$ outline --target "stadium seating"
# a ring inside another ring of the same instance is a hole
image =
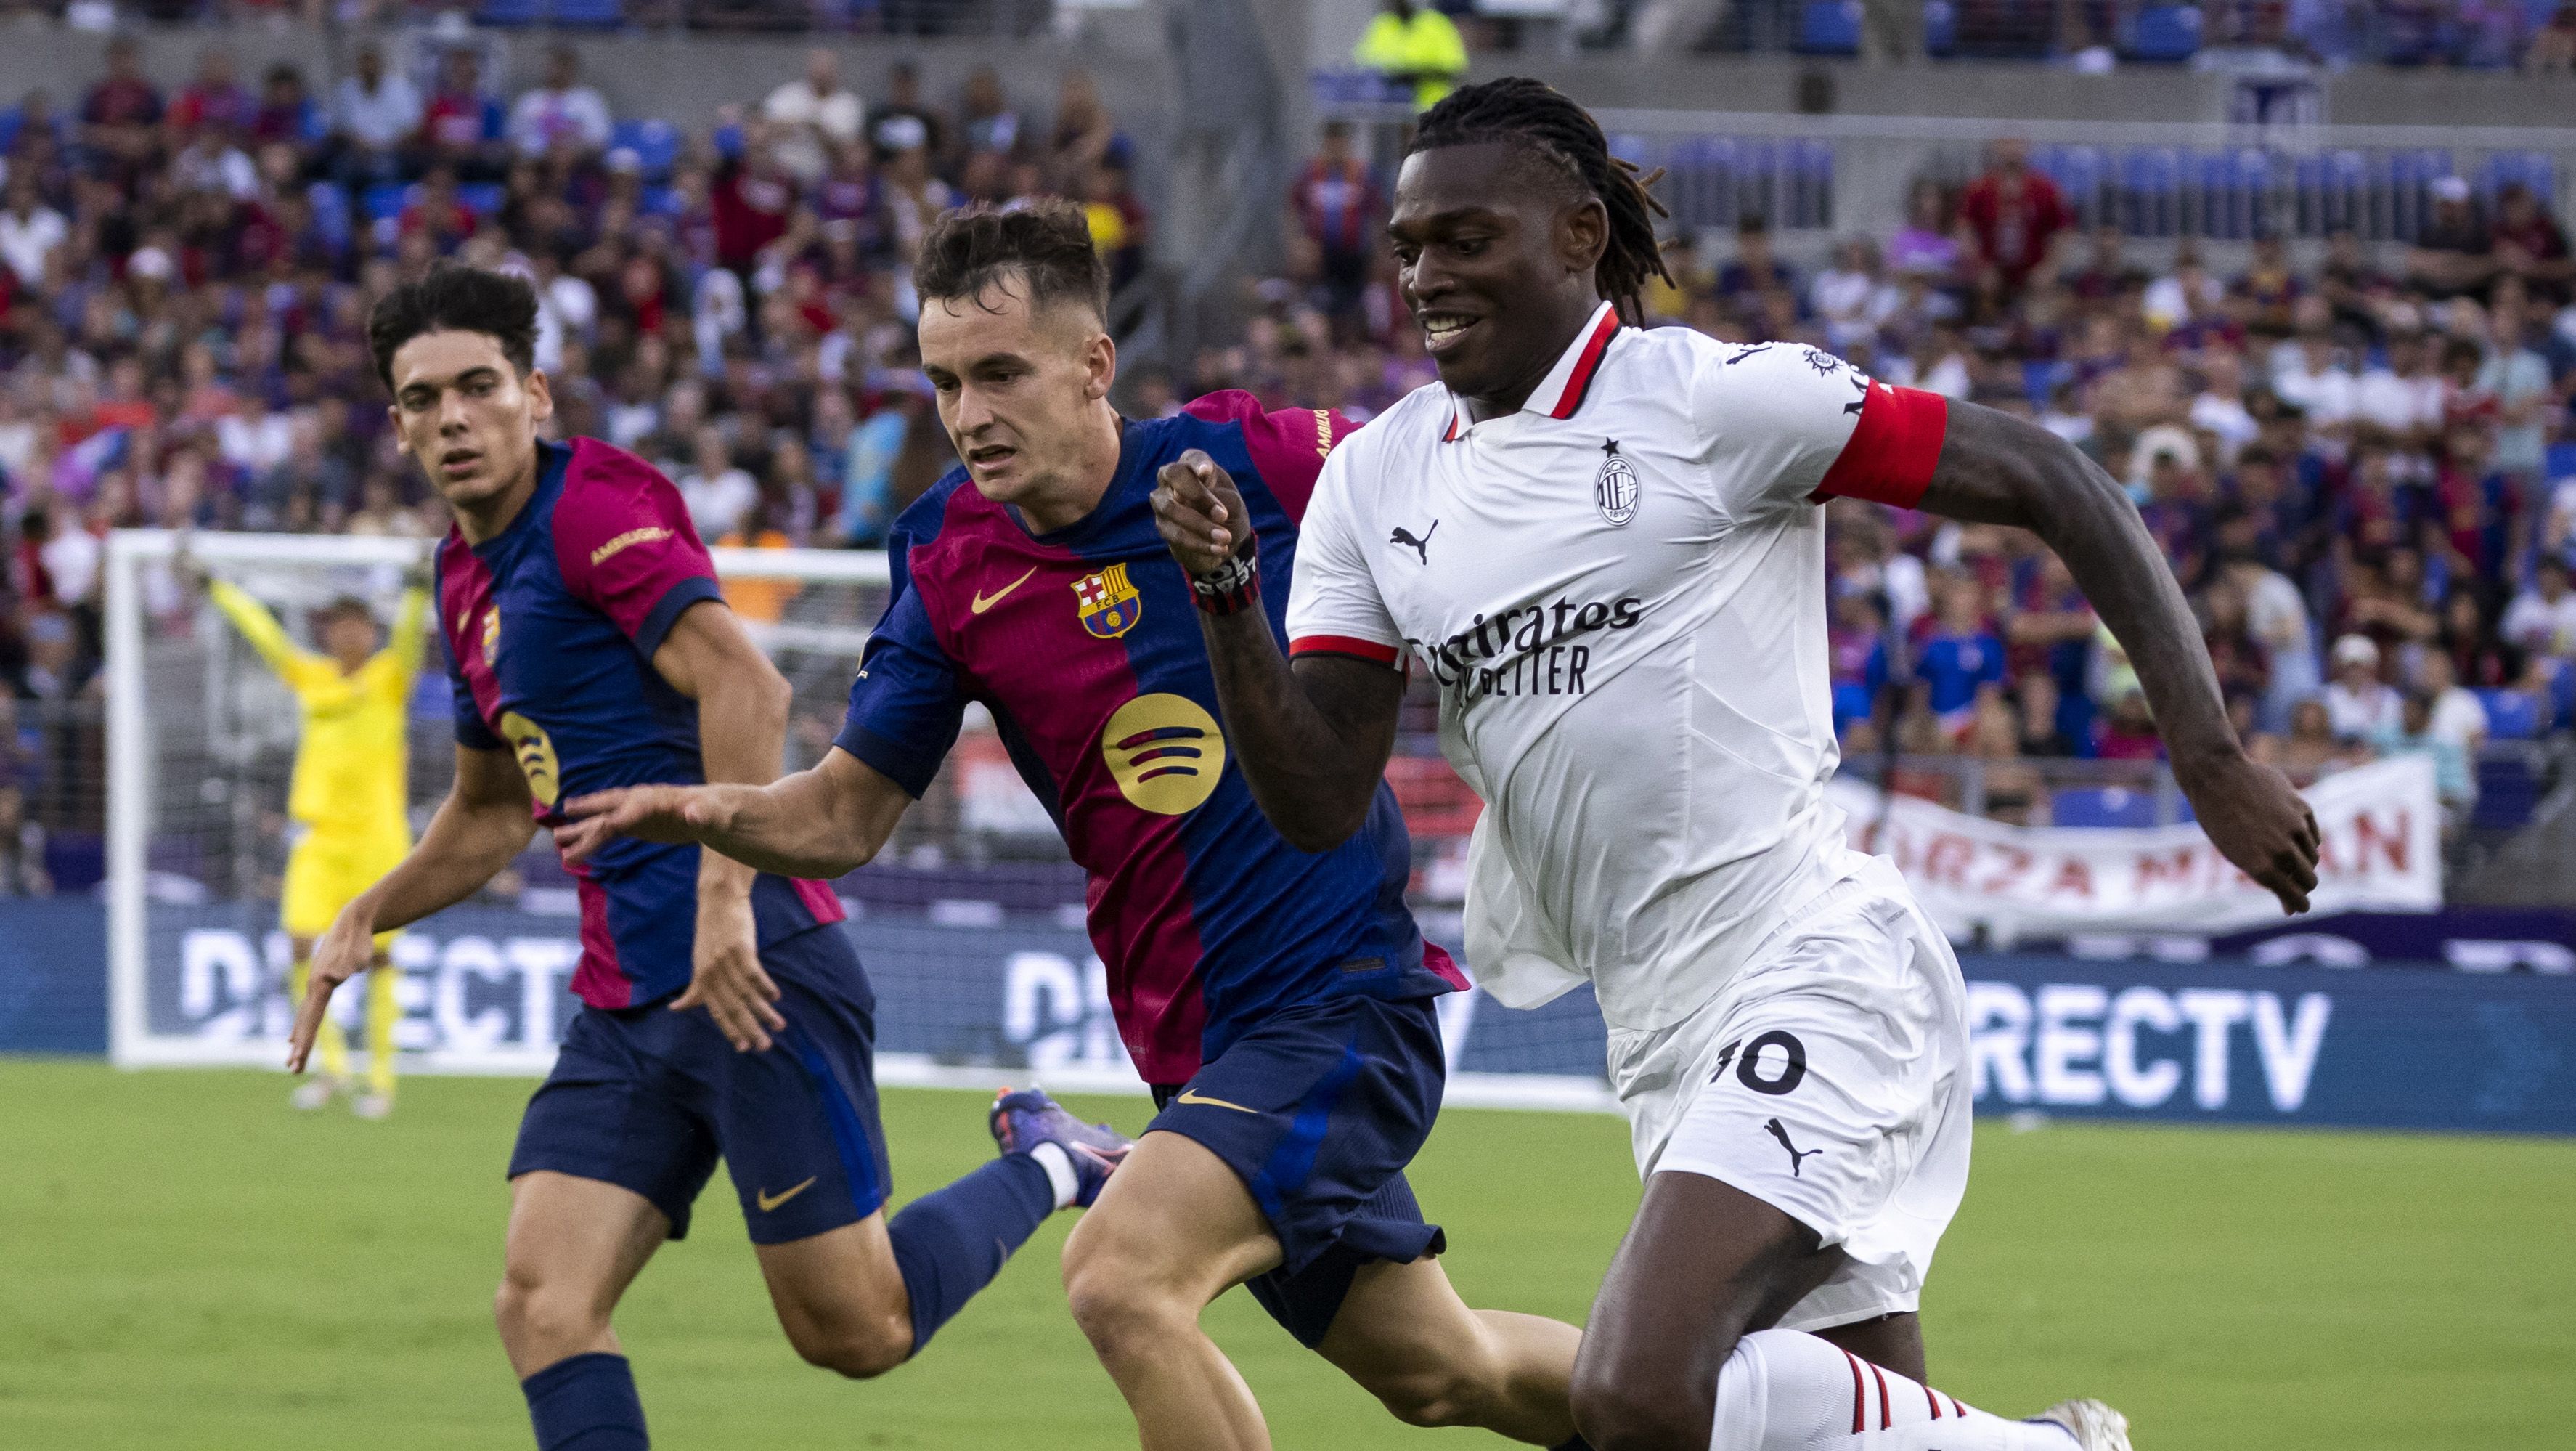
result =
[[[2523,741],[2537,738],[2543,728],[2541,701],[2529,691],[2499,688],[2477,691],[2478,696],[2487,713],[2490,739],[2501,741]]]
[[[2198,6],[2177,4],[2154,4],[2139,9],[2132,23],[2125,54],[2129,60],[2151,63],[2179,63],[2189,61],[2200,49],[2203,31],[2203,17]]]
[[[616,123],[612,131],[610,146],[634,151],[640,161],[643,176],[648,183],[658,184],[667,181],[679,156],[681,139],[678,129],[667,121],[658,119],[630,119]]]
[[[2486,754],[2479,760],[2476,773],[2479,796],[2470,817],[2470,825],[2481,830],[2512,830],[2529,823],[2541,794],[2542,781],[2531,760],[2519,752]]]
[[[476,23],[497,27],[533,26],[544,23],[548,17],[546,0],[482,0],[474,12]]]
[[[2132,828],[2156,825],[2156,801],[2152,793],[2117,786],[2061,788],[2051,794],[2051,823],[2060,827],[2103,828]]]
[[[1798,36],[1794,49],[1803,54],[1851,56],[1860,52],[1862,8],[1858,0],[1806,0],[1801,9]]]

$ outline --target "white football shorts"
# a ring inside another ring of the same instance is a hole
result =
[[[1950,946],[1886,862],[1873,859],[1781,925],[1707,1005],[1664,1030],[1611,1033],[1611,1074],[1630,1116],[1641,1173],[1695,1173],[1718,1179],[1782,1210],[1846,1252],[1846,1262],[1782,1319],[1782,1327],[1812,1331],[1917,1308],[1936,1245],[1962,1200],[1970,1164],[1973,1090],[1968,1068],[1964,981]]]

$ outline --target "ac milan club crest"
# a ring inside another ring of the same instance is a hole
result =
[[[1613,526],[1624,526],[1635,516],[1640,484],[1630,464],[1618,454],[1618,441],[1607,440],[1603,446],[1605,461],[1595,480],[1595,500],[1602,517]]]

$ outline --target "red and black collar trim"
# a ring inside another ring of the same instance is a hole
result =
[[[1571,417],[1583,403],[1611,339],[1619,329],[1620,322],[1615,308],[1605,305],[1585,340],[1561,392],[1548,413],[1549,418],[1561,420]]]

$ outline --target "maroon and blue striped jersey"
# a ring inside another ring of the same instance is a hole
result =
[[[537,820],[554,825],[562,800],[614,787],[660,783],[695,784],[704,781],[695,703],[668,685],[651,659],[685,609],[720,597],[712,565],[674,485],[643,460],[596,439],[575,438],[569,445],[539,444],[537,489],[515,519],[496,537],[474,546],[453,530],[437,551],[437,602],[450,665],[456,739],[471,750],[512,750],[527,780]],[[691,978],[700,847],[619,839],[570,870],[576,879],[582,952],[571,987],[584,1002],[608,1009],[646,1004],[679,991]],[[826,885],[763,876],[753,898],[760,947],[844,915],[837,898]]]
[[[1014,509],[987,499],[955,469],[897,519],[888,544],[894,592],[865,653],[838,746],[920,797],[953,744],[970,701],[988,709],[1019,773],[1048,809],[1088,879],[1088,932],[1105,965],[1123,1043],[1147,1082],[1178,1085],[1265,1015],[1341,994],[1406,1000],[1466,985],[1445,951],[1424,942],[1404,901],[1411,848],[1393,795],[1382,783],[1363,830],[1330,852],[1295,849],[1264,818],[1229,753],[1190,585],[1157,533],[1149,500],[1159,467],[1202,448],[1236,480],[1258,535],[1265,613],[1284,646],[1283,616],[1301,519],[1325,455],[1351,425],[1334,414],[1300,409],[1266,412],[1247,393],[1203,397],[1174,418],[1125,424],[1117,473],[1093,513],[1059,532],[1031,533]]]

